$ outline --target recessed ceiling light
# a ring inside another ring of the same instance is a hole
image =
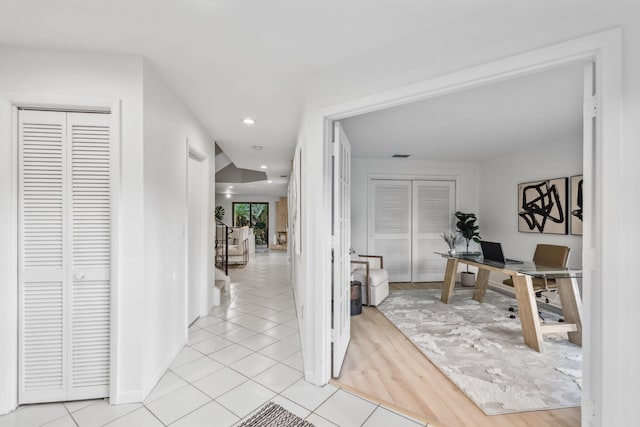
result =
[[[267,165],[261,165],[260,168],[263,169],[267,169]]]
[[[233,186],[230,186],[227,188],[232,189],[233,189]]]
[[[250,118],[247,117],[242,120],[243,123],[247,125],[253,125],[257,122],[254,119]]]
[[[268,180],[267,183],[272,183],[272,180]]]
[[[263,149],[263,146],[259,145],[255,145],[251,148],[253,148],[253,150],[259,151]]]
[[[231,198],[231,194],[227,193],[226,196],[226,198]]]

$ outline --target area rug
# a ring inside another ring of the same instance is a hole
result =
[[[302,419],[296,415],[290,412],[273,402],[270,402],[264,406],[254,415],[246,421],[242,423],[239,427],[314,427],[311,423]]]
[[[544,336],[543,353],[536,352],[524,344],[519,319],[509,319],[508,307],[516,303],[514,299],[489,290],[482,305],[472,299],[472,289],[456,290],[449,305],[440,302],[440,290],[436,289],[392,291],[387,299],[376,308],[408,338],[455,384],[488,415],[579,406],[581,397],[581,373],[582,355],[581,348],[571,343],[561,334],[550,334]],[[541,313],[547,321],[555,321],[558,317],[550,313]]]

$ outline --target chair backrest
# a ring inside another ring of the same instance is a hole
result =
[[[557,267],[566,268],[571,248],[565,246],[542,244],[538,244],[534,253],[533,260],[535,264],[551,267]]]
[[[230,238],[235,240],[235,244],[241,244],[244,240],[248,239],[248,234],[249,230],[248,226],[244,226],[240,227],[234,227],[230,235]]]

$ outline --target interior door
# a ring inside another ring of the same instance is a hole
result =
[[[202,219],[202,167],[201,162],[197,159],[189,155],[188,162],[188,309],[187,313],[189,325],[198,319],[200,312],[199,308],[202,301],[203,277],[202,273],[203,253],[202,248],[203,244]]]
[[[109,114],[21,111],[19,115],[19,329],[19,403],[88,399],[108,396],[110,371],[111,205],[110,185],[111,161]]]
[[[350,238],[351,226],[350,222],[351,152],[350,144],[340,124],[337,121],[334,125],[333,186],[333,222],[332,251],[333,255],[332,300],[332,373],[334,377],[338,377],[340,373],[350,339]]]
[[[455,182],[449,181],[412,181],[413,198],[412,221],[413,226],[412,253],[412,282],[441,281],[444,276],[446,265],[446,259],[434,253],[436,251],[445,251],[449,250],[441,237],[441,233],[454,229],[453,221],[455,209]]]
[[[412,240],[411,231],[411,181],[405,180],[371,180],[369,188],[368,227],[368,245],[367,249],[370,255],[383,255],[384,265],[389,275],[389,282],[411,282],[411,244]]]

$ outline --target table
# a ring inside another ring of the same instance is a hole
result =
[[[478,272],[474,290],[473,299],[481,303],[484,301],[489,277],[491,271],[500,272],[512,276],[524,341],[527,346],[539,352],[543,350],[543,334],[559,332],[567,332],[569,341],[577,345],[582,346],[582,305],[576,279],[581,277],[581,270],[573,269],[547,267],[531,263],[515,264],[503,264],[484,260],[481,255],[470,256],[465,254],[451,255],[445,253],[435,252],[447,259],[447,264],[441,298],[441,302],[448,304],[454,291],[457,268],[460,263],[478,267]],[[565,322],[548,323],[542,324],[539,319],[535,294],[533,290],[532,277],[551,278],[555,279],[558,289]]]

